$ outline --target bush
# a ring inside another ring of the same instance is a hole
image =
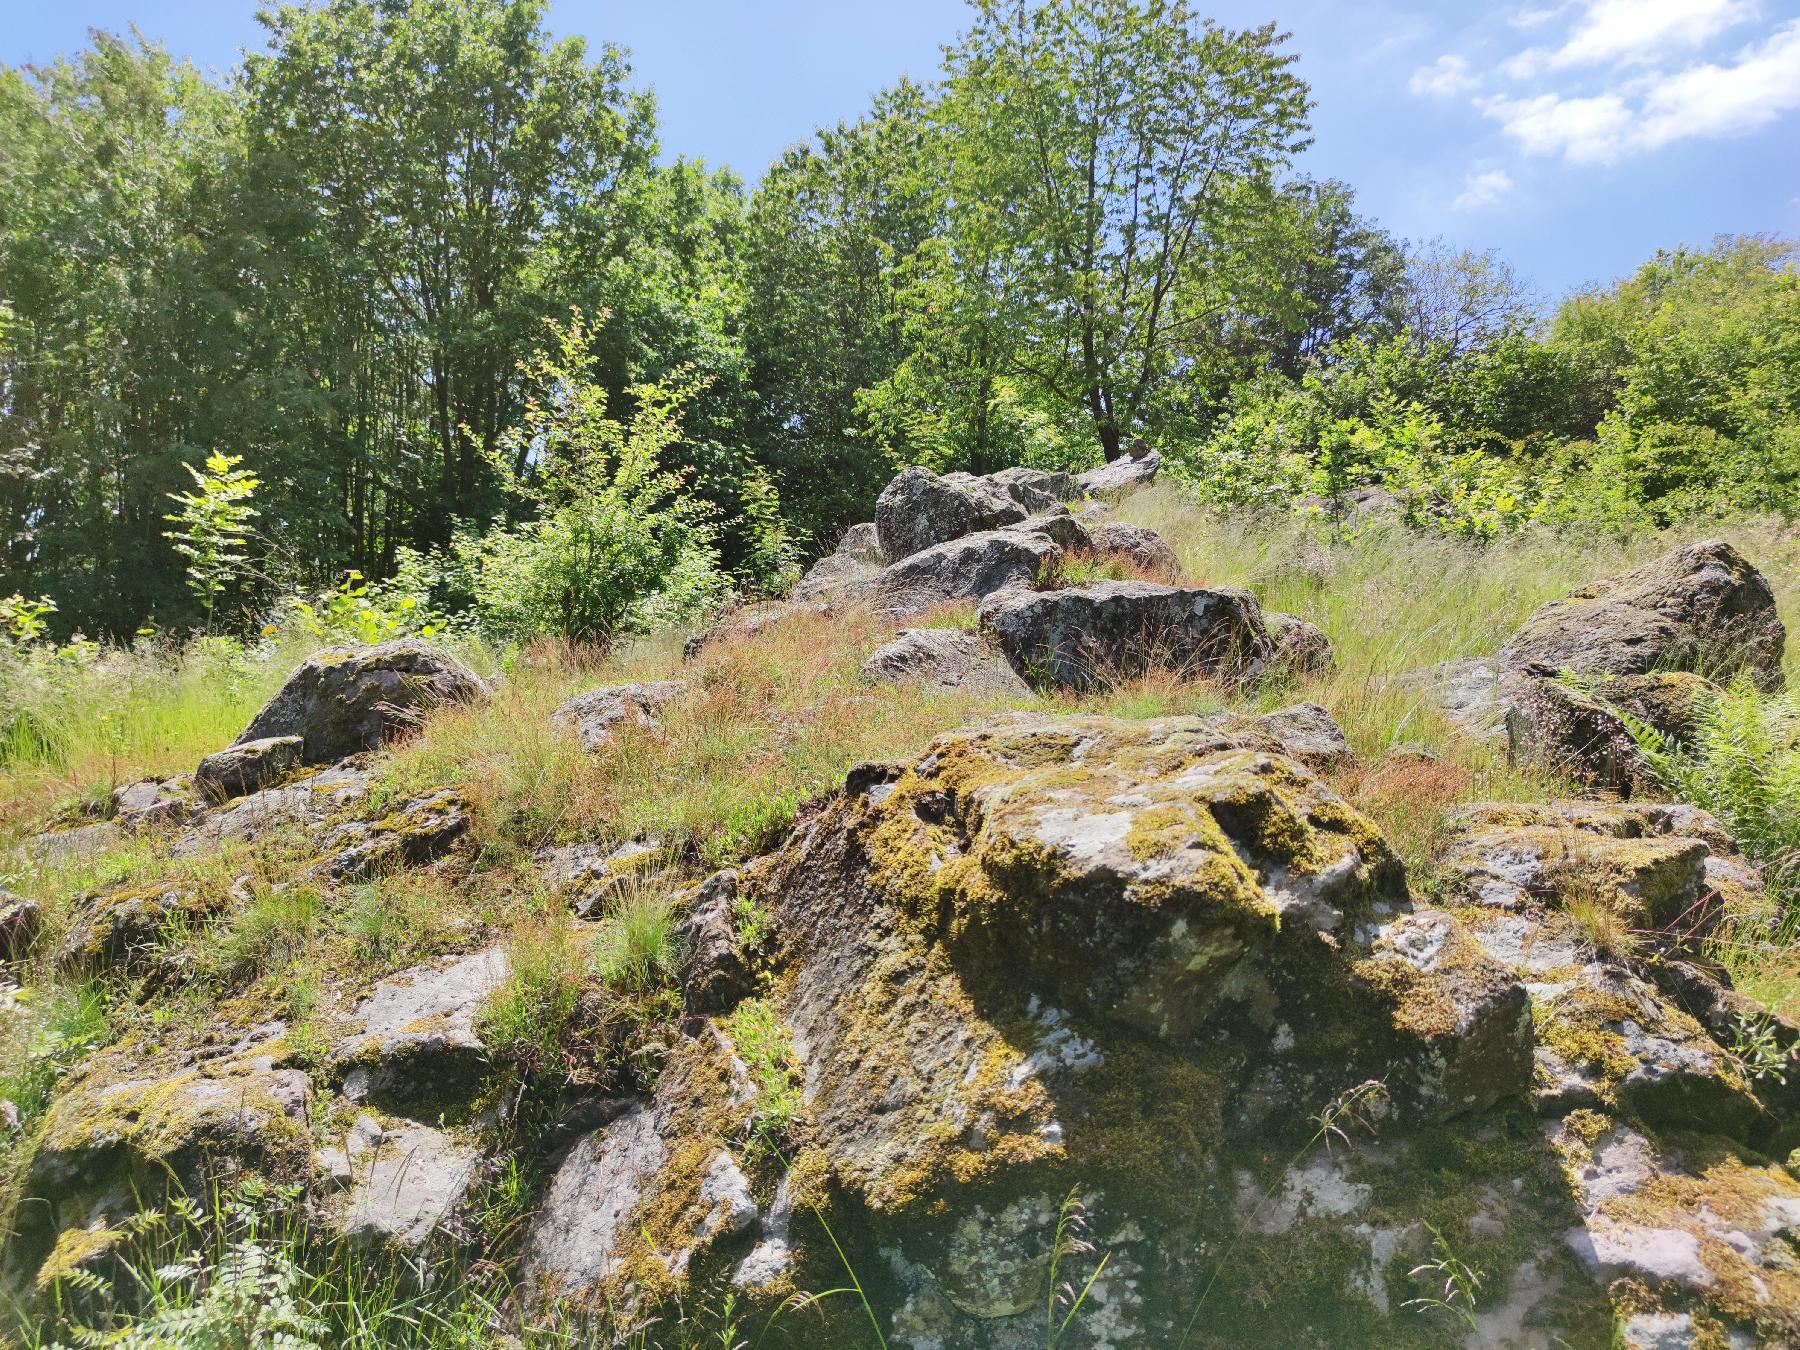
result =
[[[719,565],[717,521],[709,507],[688,493],[686,475],[659,467],[662,453],[680,441],[681,408],[697,386],[685,376],[631,388],[634,411],[626,423],[610,416],[606,392],[593,378],[592,335],[577,310],[567,325],[552,324],[553,343],[527,366],[539,390],[528,402],[521,425],[501,439],[495,464],[514,498],[535,517],[483,533],[459,531],[452,552],[474,596],[477,624],[495,636],[517,640],[543,635],[604,644],[617,634],[695,618],[724,598],[728,583]]]

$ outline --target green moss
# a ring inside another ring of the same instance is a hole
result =
[[[61,1281],[87,1268],[113,1251],[126,1235],[119,1230],[103,1227],[71,1227],[60,1232],[49,1255],[45,1258],[36,1275],[35,1286],[40,1293],[48,1291]]]

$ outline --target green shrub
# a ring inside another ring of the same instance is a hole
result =
[[[728,584],[719,566],[716,519],[711,509],[688,492],[687,474],[660,467],[663,454],[680,441],[682,408],[698,386],[682,376],[630,389],[633,410],[627,422],[611,417],[606,392],[594,377],[593,338],[577,310],[567,324],[552,324],[553,345],[526,365],[538,391],[528,402],[521,424],[501,439],[495,463],[513,497],[533,518],[482,533],[458,531],[453,552],[475,600],[476,619],[482,630],[514,640],[549,634],[573,641],[606,642],[617,634],[695,618],[722,599]]]

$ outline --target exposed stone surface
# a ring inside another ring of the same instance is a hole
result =
[[[800,604],[804,598],[797,587],[793,603],[777,601],[763,602],[740,608],[718,622],[689,637],[683,645],[683,660],[694,660],[708,646],[721,640],[754,638],[795,613],[810,609],[814,612],[824,612],[822,606]],[[828,593],[809,597],[815,601],[833,598]]]
[[[1697,670],[1718,674],[1746,668],[1761,684],[1778,683],[1786,634],[1767,581],[1739,552],[1720,540],[1683,546],[1635,570],[1585,587],[1536,611],[1500,651],[1501,660],[1513,664],[1532,663],[1589,676],[1642,674],[1661,669]]]
[[[40,833],[31,837],[25,845],[26,857],[40,866],[63,866],[83,862],[110,851],[124,842],[125,835],[120,826],[110,821],[100,821],[90,824]]]
[[[685,695],[687,688],[686,680],[669,680],[611,686],[576,695],[559,706],[552,714],[553,723],[574,730],[584,750],[593,753],[601,750],[625,726],[654,726],[659,724],[661,709]]]
[[[42,927],[42,906],[36,901],[22,897],[0,886],[0,961],[12,961],[21,959],[28,954]]]
[[[867,592],[881,572],[882,564],[875,559],[861,554],[833,553],[820,559],[812,565],[794,586],[790,598],[796,602],[842,602],[857,599]]]
[[[915,553],[885,568],[872,585],[874,606],[895,619],[915,616],[941,605],[968,603],[1006,589],[1028,589],[1051,575],[1063,551],[1047,533],[1022,527],[969,534]]]
[[[905,629],[871,655],[862,668],[862,678],[876,683],[916,683],[981,695],[1024,695],[1030,690],[1003,657],[989,647],[980,636],[954,629]]]
[[[881,551],[877,529],[874,522],[865,522],[851,526],[839,542],[834,554],[866,562],[879,564],[884,561]]]
[[[485,1001],[507,976],[507,955],[497,948],[413,968],[381,982],[347,1017],[346,1035],[332,1049],[330,1063],[343,1076],[346,1097],[400,1105],[443,1100],[476,1079],[486,1062],[487,1050],[476,1030],[476,1018]]]
[[[240,742],[203,758],[194,774],[194,786],[209,801],[220,802],[254,793],[277,784],[299,766],[302,760],[303,742],[299,736],[287,735]]]
[[[598,1302],[634,1296],[628,1291],[664,1291],[683,1278],[696,1260],[717,1250],[742,1251],[760,1227],[758,1207],[735,1150],[748,1131],[755,1091],[725,1034],[714,1027],[675,1048],[652,1099],[577,1142],[556,1172],[527,1238],[524,1271],[528,1291],[538,1297],[559,1296]]]
[[[631,841],[614,846],[587,843],[544,847],[534,857],[547,884],[560,894],[574,912],[584,919],[596,918],[611,899],[618,895],[631,879],[664,855],[661,841]]]
[[[876,504],[875,523],[881,555],[896,562],[926,549],[969,535],[1014,525],[1057,504],[1062,498],[1039,484],[1055,475],[1034,476],[1028,472],[1009,476],[978,477],[963,473],[940,475],[920,466],[904,470],[883,490]]]
[[[191,883],[155,883],[137,886],[126,885],[84,896],[77,902],[57,960],[64,970],[94,974],[110,971],[141,972],[155,962],[166,937],[180,929],[207,921],[230,904],[229,896],[216,888],[203,888]]]
[[[1095,496],[1116,496],[1147,485],[1157,477],[1162,464],[1161,452],[1138,446],[1108,463],[1080,474],[1076,480],[1082,491]]]
[[[1313,623],[1292,615],[1278,612],[1264,612],[1265,626],[1274,645],[1273,666],[1301,674],[1326,674],[1335,668],[1336,662],[1333,646],[1328,636]]]
[[[474,700],[486,695],[486,686],[477,675],[453,655],[415,638],[367,646],[329,648],[316,653],[303,662],[237,738],[237,746],[273,737],[300,736],[302,759],[306,763],[330,763],[361,751],[372,750],[416,728],[426,712],[443,703]]]
[[[372,766],[354,760],[333,765],[282,786],[267,788],[205,811],[177,837],[173,850],[179,855],[192,855],[213,849],[228,841],[250,843],[286,826],[320,826],[354,806],[368,794]]]
[[[1090,526],[1089,533],[1091,550],[1096,554],[1120,556],[1154,580],[1173,582],[1179,580],[1181,573],[1179,560],[1173,548],[1156,532],[1147,528],[1116,522],[1109,522]]]
[[[111,797],[111,819],[120,826],[133,830],[152,826],[181,824],[194,812],[195,805],[190,788],[194,787],[184,776],[167,780],[148,778],[116,788]]]
[[[981,621],[1018,672],[1033,683],[1081,689],[1161,668],[1240,684],[1265,673],[1274,650],[1256,601],[1247,592],[1176,587],[1146,582],[1097,582],[1054,592],[1000,594],[982,606]]]
[[[328,1178],[348,1191],[337,1224],[346,1235],[411,1249],[424,1247],[438,1230],[460,1210],[481,1164],[479,1151],[442,1130],[408,1122],[384,1126],[366,1113],[356,1120],[341,1143],[320,1151],[317,1162]]]
[[[746,959],[745,924],[740,920],[737,872],[725,869],[698,886],[682,921],[683,953],[681,976],[685,1007],[691,1013],[724,1011],[754,991],[755,983]]]
[[[466,800],[454,789],[442,789],[409,800],[379,819],[349,821],[329,831],[320,842],[328,855],[323,868],[337,881],[357,880],[407,867],[423,866],[445,857],[467,834],[471,823]]]

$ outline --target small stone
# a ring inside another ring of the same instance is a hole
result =
[[[653,727],[660,724],[662,709],[687,693],[687,683],[683,679],[611,686],[578,695],[566,701],[552,713],[553,724],[573,729],[585,751],[595,753],[608,744],[623,726]]]
[[[222,802],[274,786],[300,766],[304,743],[299,736],[288,735],[263,738],[235,744],[202,759],[194,775],[195,786],[209,801]]]

